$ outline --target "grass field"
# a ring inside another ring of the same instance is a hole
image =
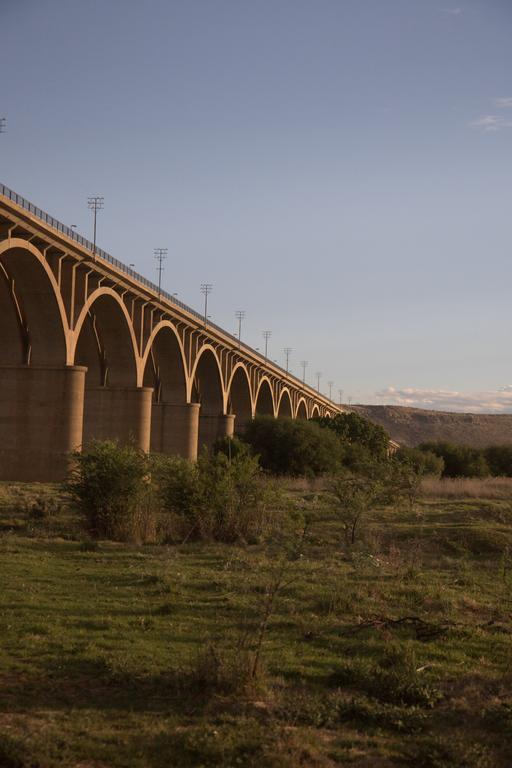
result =
[[[135,546],[105,542],[95,546],[84,537],[79,521],[64,504],[32,503],[36,497],[54,498],[58,492],[50,487],[0,485],[1,628],[0,675],[0,767],[5,768],[74,768],[204,766],[413,766],[417,768],[486,768],[512,765],[512,489],[496,498],[496,490],[480,482],[478,499],[466,492],[461,499],[430,489],[413,511],[382,509],[363,521],[362,536],[354,548],[346,552],[333,500],[325,489],[301,483],[288,483],[287,492],[296,509],[309,513],[310,525],[298,535],[294,557],[284,542],[238,546],[189,543],[178,546]]]

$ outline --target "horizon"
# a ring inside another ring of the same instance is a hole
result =
[[[0,90],[0,116],[8,120],[0,139],[1,175],[5,184],[90,238],[91,222],[86,205],[87,195],[104,194],[105,206],[98,219],[98,245],[155,283],[154,246],[169,248],[162,286],[196,309],[200,307],[199,283],[213,281],[212,320],[232,334],[237,309],[247,311],[242,340],[258,350],[263,329],[271,329],[270,358],[283,365],[283,347],[292,346],[291,372],[299,376],[298,360],[308,360],[308,384],[322,370],[322,393],[328,394],[327,381],[335,381],[333,400],[347,402],[480,414],[512,413],[512,374],[507,356],[508,330],[510,143],[512,137],[511,8],[503,1],[429,5],[404,0],[349,2],[261,2],[257,7],[228,0],[193,5],[155,0],[145,15],[136,1],[88,4],[49,0],[43,10],[34,0],[4,2],[0,13],[5,40],[0,57],[6,77]],[[23,28],[24,54],[19,57],[19,31]]]

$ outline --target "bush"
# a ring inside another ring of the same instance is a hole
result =
[[[228,542],[256,540],[271,530],[277,523],[279,508],[277,494],[268,484],[262,482],[261,471],[257,458],[241,454],[231,460],[222,452],[212,455],[204,451],[195,465],[183,459],[173,458],[162,462],[159,471],[160,492],[164,510],[174,518],[176,524],[170,538],[193,538]]]
[[[251,451],[250,446],[238,437],[236,435],[231,437],[224,437],[220,438],[214,443],[213,450],[214,454],[222,453],[229,459],[235,459],[242,456],[247,457],[251,455]]]
[[[389,436],[382,426],[376,424],[359,414],[354,412],[337,414],[335,417],[318,417],[313,420],[322,427],[333,431],[342,442],[346,444],[356,444],[368,450],[373,457],[383,457],[387,455],[390,440]]]
[[[116,441],[92,442],[85,451],[73,453],[73,467],[65,487],[74,505],[82,515],[89,533],[95,538],[110,538],[116,540],[142,542],[154,537],[154,519],[151,508],[150,460],[144,452],[132,446],[122,446]]]
[[[440,441],[423,443],[418,446],[420,450],[427,452],[433,453],[444,460],[445,466],[443,473],[443,477],[485,477],[489,475],[489,467],[482,450],[470,446],[458,445],[447,442]]]
[[[418,475],[422,477],[430,476],[431,477],[440,478],[444,472],[445,464],[443,457],[435,454],[433,451],[402,446],[396,453],[394,458],[399,462],[408,466]]]
[[[512,444],[505,444],[503,445],[490,446],[484,450],[484,455],[492,475],[497,476],[501,476],[512,477]]]
[[[262,467],[273,474],[299,476],[310,475],[314,476],[335,471],[341,460],[341,446],[335,434],[321,427],[312,421],[284,419],[276,419],[270,416],[261,416],[248,423],[245,430],[244,439],[259,456]]]

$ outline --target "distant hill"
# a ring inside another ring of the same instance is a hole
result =
[[[392,439],[403,445],[414,446],[424,441],[443,440],[480,447],[495,444],[512,443],[512,414],[478,414],[445,412],[408,407],[379,405],[357,405],[350,408],[384,427]]]

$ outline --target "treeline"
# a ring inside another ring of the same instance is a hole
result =
[[[382,427],[355,413],[344,413],[332,418],[319,418],[308,420],[276,419],[270,416],[258,417],[247,424],[242,438],[227,439],[219,442],[214,449],[226,452],[249,448],[252,455],[258,456],[261,467],[266,471],[275,475],[302,476],[315,476],[334,473],[343,467],[354,470],[365,464],[386,459],[389,445],[389,437]]]
[[[469,477],[483,478],[488,476],[505,477],[512,477],[512,444],[495,445],[484,448],[479,448],[442,441],[421,443],[417,448],[401,448],[396,456],[400,459],[406,460],[418,468],[423,467],[422,474],[431,474],[446,478]]]

